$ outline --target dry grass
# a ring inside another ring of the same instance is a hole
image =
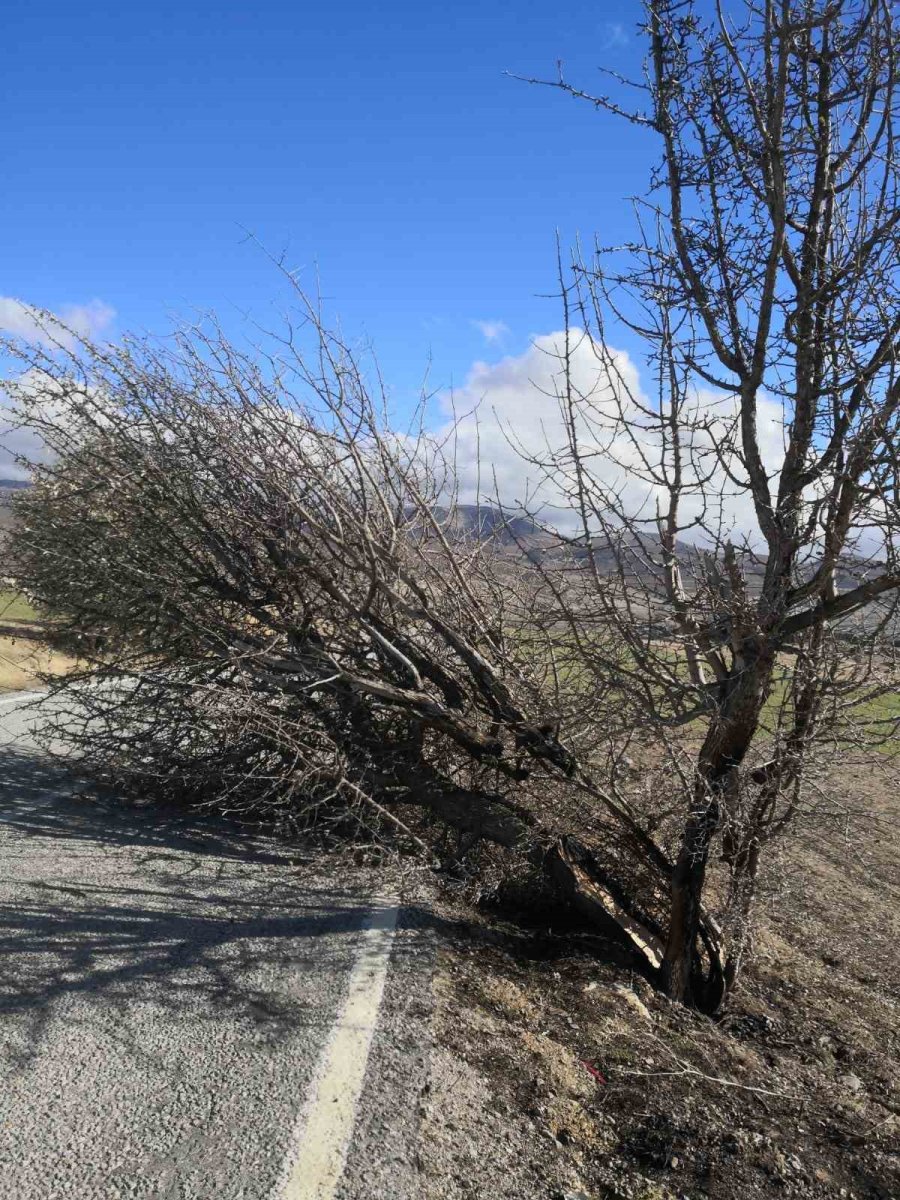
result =
[[[28,636],[0,637],[0,693],[31,689],[40,685],[41,674],[61,675],[72,669],[75,664],[73,659],[42,646]]]
[[[44,627],[28,600],[18,592],[0,590],[0,683],[0,693],[30,689],[40,684],[41,675],[61,675],[72,669],[74,660],[41,644],[41,638]]]

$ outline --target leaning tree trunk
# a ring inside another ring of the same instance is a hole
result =
[[[672,878],[670,922],[662,969],[665,990],[671,997],[711,1013],[719,1009],[730,983],[719,957],[710,955],[708,967],[704,971],[699,944],[703,911],[702,899],[711,845],[720,823],[724,802],[755,735],[772,676],[774,657],[770,649],[754,639],[748,639],[736,659],[726,700],[717,719],[710,726],[699,756],[694,808],[686,824]]]

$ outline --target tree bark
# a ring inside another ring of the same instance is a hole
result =
[[[734,669],[726,685],[729,690],[718,719],[710,726],[699,757],[694,809],[687,821],[672,877],[670,923],[662,970],[665,991],[673,998],[711,1013],[719,1009],[729,985],[722,964],[712,957],[705,972],[698,943],[701,926],[703,889],[712,841],[719,827],[724,801],[758,728],[760,714],[769,689],[774,663],[774,652],[769,644],[757,638],[747,638],[736,655]]]

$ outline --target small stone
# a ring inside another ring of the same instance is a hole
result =
[[[646,1020],[652,1020],[652,1015],[649,1009],[632,989],[623,984],[616,984],[613,989],[615,993]]]
[[[858,1092],[862,1091],[864,1086],[862,1081],[858,1076],[853,1073],[848,1073],[843,1075],[839,1078],[839,1082],[847,1091]]]

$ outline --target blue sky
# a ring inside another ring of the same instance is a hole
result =
[[[567,245],[578,234],[617,242],[632,230],[627,196],[643,191],[655,148],[647,135],[551,90],[528,87],[505,76],[504,71],[552,77],[557,59],[586,88],[601,87],[596,64],[635,74],[641,64],[637,3],[457,0],[448,6],[409,0],[308,2],[165,0],[125,3],[13,4],[4,15],[4,184],[0,204],[0,296],[15,296],[59,311],[97,301],[116,310],[113,328],[166,329],[170,314],[213,307],[230,323],[244,310],[263,318],[281,297],[274,273],[245,230],[294,268],[319,269],[323,291],[348,332],[368,334],[400,399],[415,385],[430,354],[432,384],[461,383],[475,361],[525,352],[530,336],[559,327],[559,309],[553,299],[555,229]],[[477,322],[496,323],[487,339]]]

